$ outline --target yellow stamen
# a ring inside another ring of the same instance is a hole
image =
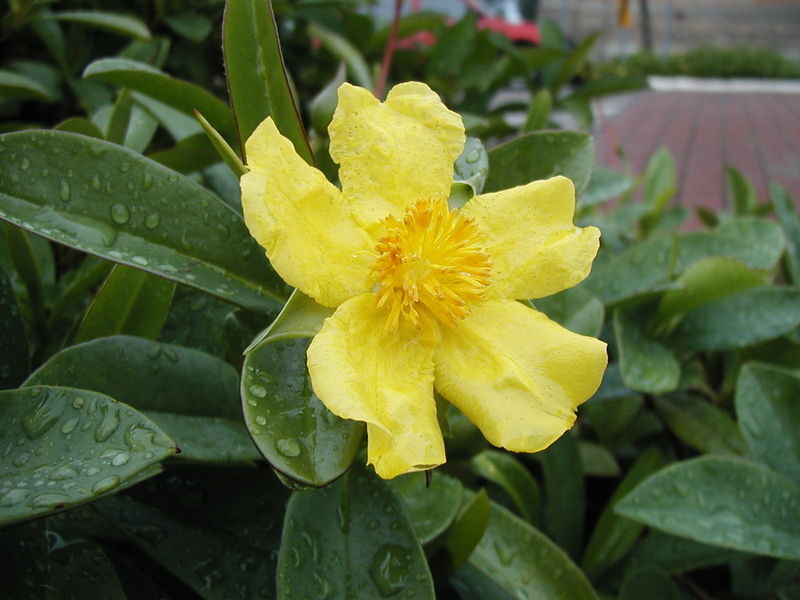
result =
[[[490,259],[481,246],[481,237],[472,220],[460,217],[455,210],[449,211],[445,199],[420,200],[405,211],[402,221],[392,216],[384,220],[388,230],[375,247],[378,257],[371,267],[373,277],[380,285],[377,295],[377,305],[388,310],[386,329],[391,332],[397,329],[402,319],[419,328],[432,318],[451,327],[470,313],[470,307],[483,301],[485,290],[489,284]]]

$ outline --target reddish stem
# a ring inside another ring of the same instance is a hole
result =
[[[397,41],[397,33],[404,0],[395,0],[395,6],[392,24],[384,53],[378,78],[376,82],[374,94],[378,99],[382,98]]]

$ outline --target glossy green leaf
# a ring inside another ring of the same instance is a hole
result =
[[[553,80],[549,85],[552,92],[553,96],[557,95],[559,90],[574,77],[583,66],[588,58],[589,53],[599,38],[601,33],[596,32],[583,39],[569,54],[560,64],[556,74]]]
[[[578,205],[579,209],[589,207],[621,196],[629,192],[635,186],[635,180],[631,177],[622,173],[608,169],[602,169],[598,168],[593,171],[587,186],[580,196]]]
[[[25,288],[27,305],[33,317],[32,328],[37,337],[44,337],[43,327],[46,319],[46,313],[44,293],[45,274],[44,269],[45,265],[39,260],[34,245],[35,237],[20,228],[6,225],[4,235],[7,246],[9,257],[18,276]]]
[[[295,480],[307,485],[322,486],[339,476],[349,467],[358,451],[364,430],[364,423],[339,418],[328,410],[314,394],[306,365],[306,351],[311,340],[306,338],[280,340],[261,347],[247,354],[244,364],[241,385],[242,404],[245,421],[256,446],[273,467]]]
[[[435,471],[428,487],[426,473],[410,473],[399,476],[388,482],[391,489],[403,502],[418,538],[424,544],[431,542],[449,527],[459,513],[462,496],[462,486],[459,480]]]
[[[735,214],[740,215],[744,215],[751,214],[757,206],[757,196],[755,190],[752,185],[743,175],[739,170],[731,167],[726,167],[725,171],[726,189],[727,187],[729,206],[731,203]]]
[[[143,471],[170,456],[176,451],[174,443],[147,417],[107,396],[92,391],[62,387],[36,386],[0,392],[0,445],[14,450],[14,457],[0,463],[0,525],[28,519],[83,503],[112,490],[116,490]]]
[[[640,410],[644,403],[644,398],[639,394],[631,392],[626,394],[609,397],[595,397],[581,407],[582,413],[586,414],[601,441],[608,444],[618,435],[625,430]]]
[[[12,286],[5,272],[0,267],[0,326],[3,332],[0,342],[0,390],[17,387],[30,371],[30,359],[27,335]]]
[[[245,351],[247,353],[253,352],[262,346],[277,341],[302,337],[312,337],[319,332],[325,319],[333,313],[333,309],[318,304],[312,299],[295,288],[277,317],[266,329],[257,336]]]
[[[800,325],[800,289],[760,286],[710,303],[688,312],[670,336],[670,342],[676,349],[688,351],[720,351],[747,347],[785,334]]]
[[[471,493],[462,499],[462,507],[454,523],[447,533],[444,544],[449,556],[451,570],[458,571],[469,558],[484,535],[488,523],[490,508],[489,500],[485,490],[481,489],[476,495]]]
[[[210,18],[191,12],[185,12],[170,16],[164,18],[165,23],[178,34],[194,42],[199,43],[203,42],[210,34],[214,26]]]
[[[212,165],[220,160],[219,154],[209,142],[205,133],[199,133],[183,139],[172,147],[149,154],[149,158],[177,172],[186,174],[199,171]]]
[[[522,128],[522,132],[527,132],[546,129],[548,125],[552,108],[552,96],[547,88],[543,88],[533,95],[528,111],[525,123]]]
[[[621,472],[619,464],[611,451],[602,445],[586,441],[579,441],[579,452],[581,459],[582,468],[585,475],[591,477],[618,477]]]
[[[645,480],[617,504],[616,513],[672,534],[690,538],[699,542],[765,555],[796,560],[800,559],[800,487],[787,478],[763,466],[737,458],[718,456],[704,456],[675,464],[662,470]]]
[[[727,562],[738,553],[736,551],[700,543],[686,538],[669,535],[656,530],[652,530],[634,546],[626,563],[626,568],[632,570],[637,568],[650,566],[668,573],[680,573]]]
[[[9,599],[86,598],[88,593],[105,600],[127,600],[114,566],[98,544],[49,528],[43,520],[4,530],[0,536],[0,559],[4,574],[14,574],[3,578],[3,596]]]
[[[615,490],[602,512],[587,544],[580,566],[590,579],[595,580],[623,558],[633,546],[643,529],[643,525],[615,514],[614,509],[617,502],[647,477],[664,465],[663,455],[654,447],[650,447],[642,453]]]
[[[739,425],[754,458],[775,470],[800,483],[800,439],[798,435],[800,428],[800,379],[797,375],[771,366],[751,363],[742,367],[737,381],[735,401]]]
[[[219,132],[217,132],[199,111],[195,111],[195,116],[203,129],[208,139],[219,156],[230,169],[237,179],[246,173],[247,170],[239,157],[222,136]]]
[[[528,133],[497,146],[489,152],[489,171],[485,188],[485,192],[494,192],[525,184],[535,180],[544,179],[557,175],[564,175],[574,182],[578,196],[583,191],[589,180],[594,157],[594,149],[591,137],[585,133],[573,131],[545,131]]]
[[[161,341],[202,351],[223,358],[227,357],[224,335],[224,321],[236,308],[232,305],[186,286],[178,286],[166,321],[160,336]]]
[[[431,51],[426,67],[428,76],[444,76],[457,73],[475,46],[477,15],[472,11],[466,11],[463,17],[444,31]]]
[[[174,470],[134,490],[133,498],[109,498],[93,505],[115,528],[122,532],[142,551],[164,569],[182,581],[204,600],[227,600],[238,598],[272,600],[275,596],[275,572],[280,541],[282,512],[287,499],[285,490],[268,470],[252,468],[216,468],[204,467]]]
[[[312,125],[315,131],[321,135],[325,135],[334,113],[338,102],[338,88],[346,81],[346,72],[344,64],[341,62],[333,77],[311,101],[309,107]]]
[[[133,92],[132,96],[138,107],[150,114],[177,142],[186,138],[202,132],[202,128],[194,117],[142,93]],[[84,79],[84,83],[93,83],[107,87],[99,82],[91,82]]]
[[[676,191],[676,167],[671,152],[666,148],[662,147],[653,154],[648,163],[644,176],[644,202],[649,206],[651,214],[657,215],[662,213]]]
[[[166,319],[175,289],[175,283],[123,265],[116,265],[88,308],[74,339],[75,344],[102,337],[120,334],[156,339]]]
[[[508,494],[522,518],[535,525],[539,523],[540,519],[541,501],[539,487],[527,467],[512,455],[506,452],[488,449],[474,456],[470,461],[470,468],[481,477],[497,485]]]
[[[130,91],[124,87],[118,95],[116,100],[112,108],[107,126],[105,139],[116,144],[123,144],[127,133],[131,116],[131,111],[133,107],[133,100]]]
[[[670,392],[678,386],[681,371],[679,362],[670,349],[658,341],[649,337],[644,331],[650,311],[646,308],[635,310],[619,308],[614,311],[613,320],[619,356],[622,379],[626,386],[637,391],[655,394]]]
[[[674,434],[686,444],[704,453],[743,455],[746,451],[746,444],[733,418],[725,411],[710,403],[700,396],[685,394],[674,394],[669,396],[655,398],[654,403],[663,420]]]
[[[4,69],[0,69],[0,98],[5,99],[18,99],[35,100],[43,102],[53,102],[55,99],[47,89],[38,82],[20,73]]]
[[[309,163],[313,163],[313,157],[285,69],[275,20],[271,3],[258,0],[226,0],[223,27],[223,49],[229,94],[236,118],[241,148],[246,140],[262,120],[269,116],[273,118],[279,131],[292,141],[296,151]],[[210,116],[201,110],[206,117]]]
[[[547,528],[553,540],[572,556],[577,556],[582,544],[586,503],[583,471],[577,441],[568,431],[541,454],[545,493],[545,511]]]
[[[95,123],[83,117],[72,117],[66,119],[55,126],[54,129],[61,131],[76,133],[99,139],[104,139],[103,133]]]
[[[769,187],[769,192],[772,205],[786,238],[786,262],[790,280],[795,284],[800,283],[800,217],[793,201],[788,192],[780,186],[774,184]]]
[[[112,144],[69,133],[43,131],[15,133],[0,136],[0,156],[25,155],[25,160],[0,160],[0,217],[43,236],[115,262],[126,264],[205,291],[257,312],[268,312],[283,293],[284,286],[270,270],[262,250],[249,235],[240,215],[215,196],[194,182],[134,152]]]
[[[218,130],[231,139],[235,138],[234,122],[230,107],[226,103],[196,84],[177,79],[160,70],[145,63],[123,58],[103,58],[90,63],[84,71],[83,77],[90,80],[102,81],[140,92],[189,116],[193,116],[195,110],[199,110],[214,126]]]
[[[71,11],[52,12],[40,14],[39,18],[56,20],[76,23],[94,28],[100,29],[143,40],[148,40],[151,36],[149,29],[140,19],[124,14],[102,11],[75,10]]]
[[[785,242],[780,226],[764,219],[753,217],[739,217],[724,222],[709,232],[687,232],[678,236],[678,252],[675,268],[675,272],[681,272],[694,262],[710,256],[724,256],[738,260],[750,268],[760,270],[772,270],[784,252]]]
[[[666,574],[656,569],[648,568],[643,568],[632,572],[626,577],[622,584],[618,598],[620,600],[640,600],[644,598],[651,600],[683,600],[684,596],[679,586]]]
[[[466,564],[451,580],[463,600],[539,600],[545,598],[568,598],[572,600],[597,600],[597,595],[583,574],[568,557],[564,551],[532,526],[495,503],[491,503],[490,521],[481,541]]]
[[[635,244],[626,250],[613,256],[608,260],[596,263],[584,285],[588,290],[596,295],[608,306],[645,294],[663,289],[669,278],[673,257],[673,241],[669,237],[657,236]]]
[[[227,363],[199,351],[128,336],[113,336],[70,347],[56,354],[29,377],[24,385],[59,384],[93,390],[116,398],[142,411],[172,437],[181,449],[179,457],[194,460],[224,462],[257,460],[259,456],[251,442],[242,421],[238,391],[238,375]]]
[[[485,148],[480,140],[474,137],[467,137],[462,153],[456,160],[454,166],[454,186],[465,185],[469,187],[466,200],[482,192],[484,187],[488,171],[488,156]],[[453,197],[449,202],[453,207]],[[463,206],[464,202],[458,204],[458,207]]]
[[[535,308],[546,314],[551,319],[559,323],[569,330],[582,335],[598,337],[603,324],[605,313],[602,301],[597,297],[582,287],[573,287],[548,297],[535,300]]]
[[[426,560],[401,501],[392,492],[386,483],[360,466],[350,470],[336,482],[324,488],[294,492],[287,506],[277,574],[278,599],[319,598],[376,598],[393,596],[424,599],[434,599],[433,585]]]
[[[733,294],[767,283],[767,276],[762,272],[754,271],[738,261],[730,258],[716,256],[702,259],[689,266],[677,280],[682,288],[666,292],[661,298],[655,318],[661,328],[668,330],[674,326],[683,314],[695,308]]]

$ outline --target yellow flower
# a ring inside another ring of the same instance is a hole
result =
[[[515,299],[540,298],[573,286],[586,277],[599,245],[599,232],[595,227],[577,228],[572,223],[575,202],[573,182],[561,176],[475,197],[458,213],[447,208],[454,162],[466,141],[462,123],[424,83],[410,82],[394,86],[383,104],[365,90],[346,84],[340,87],[338,105],[330,128],[330,154],[340,167],[341,190],[302,160],[268,117],[246,142],[249,172],[240,179],[246,225],[283,279],[323,305],[336,308],[311,343],[307,355],[313,389],[322,402],[337,416],[367,422],[368,460],[384,479],[445,463],[444,444],[437,420],[434,388],[479,427],[490,443],[514,451],[535,452],[548,446],[573,425],[576,407],[596,391],[607,363],[604,342],[572,333]]]

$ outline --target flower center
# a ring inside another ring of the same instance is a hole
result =
[[[387,331],[396,331],[402,318],[419,328],[432,318],[452,327],[469,314],[471,305],[480,303],[489,284],[490,260],[481,246],[481,237],[472,220],[458,216],[455,210],[449,211],[445,200],[422,200],[409,207],[401,220],[391,216],[386,218],[387,233],[375,247],[378,257],[371,267],[373,277],[381,285],[377,295],[377,306],[389,308],[386,326]]]

